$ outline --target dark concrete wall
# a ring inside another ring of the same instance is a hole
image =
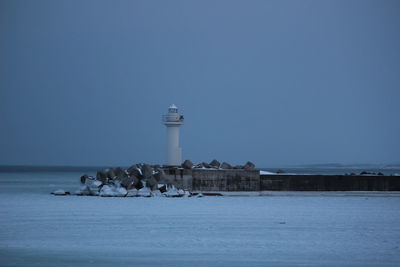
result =
[[[192,190],[195,191],[260,191],[260,176],[258,170],[214,170],[192,169]]]
[[[192,170],[190,169],[174,168],[164,168],[163,171],[164,172],[163,177],[159,182],[160,183],[170,183],[172,184],[179,189],[192,190]]]
[[[172,183],[178,188],[193,191],[268,191],[272,190],[283,191],[400,191],[400,176],[382,176],[362,175],[358,176],[334,175],[290,175],[286,174],[272,175],[259,175],[259,170],[241,170],[236,169],[224,170],[202,169],[183,169],[173,168],[169,169],[165,168],[163,178],[159,183]]]
[[[260,175],[260,190],[265,191],[270,190],[293,191],[400,191],[400,176],[371,176],[367,175],[363,176],[329,175]]]

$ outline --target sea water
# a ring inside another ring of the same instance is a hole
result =
[[[338,197],[302,196],[170,198],[111,198],[76,196],[54,196],[49,193],[60,188],[70,192],[79,187],[80,171],[56,171],[0,172],[0,266],[211,266],[299,266],[400,266],[400,197],[372,197],[367,195],[355,197],[344,196]]]

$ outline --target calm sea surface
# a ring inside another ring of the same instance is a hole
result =
[[[195,266],[399,266],[400,262],[400,197],[384,196],[377,197],[361,196],[275,196],[253,197],[154,198],[110,198],[83,196],[54,196],[49,193],[58,189],[74,192],[79,186],[79,177],[84,173],[95,174],[95,169],[53,168],[32,170],[26,169],[0,171],[0,266]],[[320,170],[302,169],[299,173],[321,173]],[[330,170],[330,173],[343,173],[343,170]],[[291,172],[297,169],[284,169]]]

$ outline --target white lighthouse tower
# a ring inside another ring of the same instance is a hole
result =
[[[178,109],[173,103],[168,109],[168,113],[162,117],[163,123],[167,126],[167,165],[172,166],[177,166],[181,164],[181,149],[179,145],[179,127],[183,124],[184,118],[178,111]]]

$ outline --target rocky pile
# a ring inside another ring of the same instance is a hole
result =
[[[193,164],[190,160],[186,160],[182,163],[181,167],[185,169],[199,168],[204,169],[246,169],[246,170],[255,168],[255,166],[252,162],[248,161],[245,165],[239,165],[233,166],[226,162],[220,163],[218,160],[214,159],[209,163],[203,162],[196,165]]]
[[[175,188],[170,181],[166,178],[162,169],[158,166],[153,166],[145,164],[134,164],[126,170],[120,167],[103,170],[99,170],[95,177],[84,174],[80,179],[81,187],[75,194],[78,195],[110,197],[147,197],[156,196],[181,197],[190,194],[184,190]]]

